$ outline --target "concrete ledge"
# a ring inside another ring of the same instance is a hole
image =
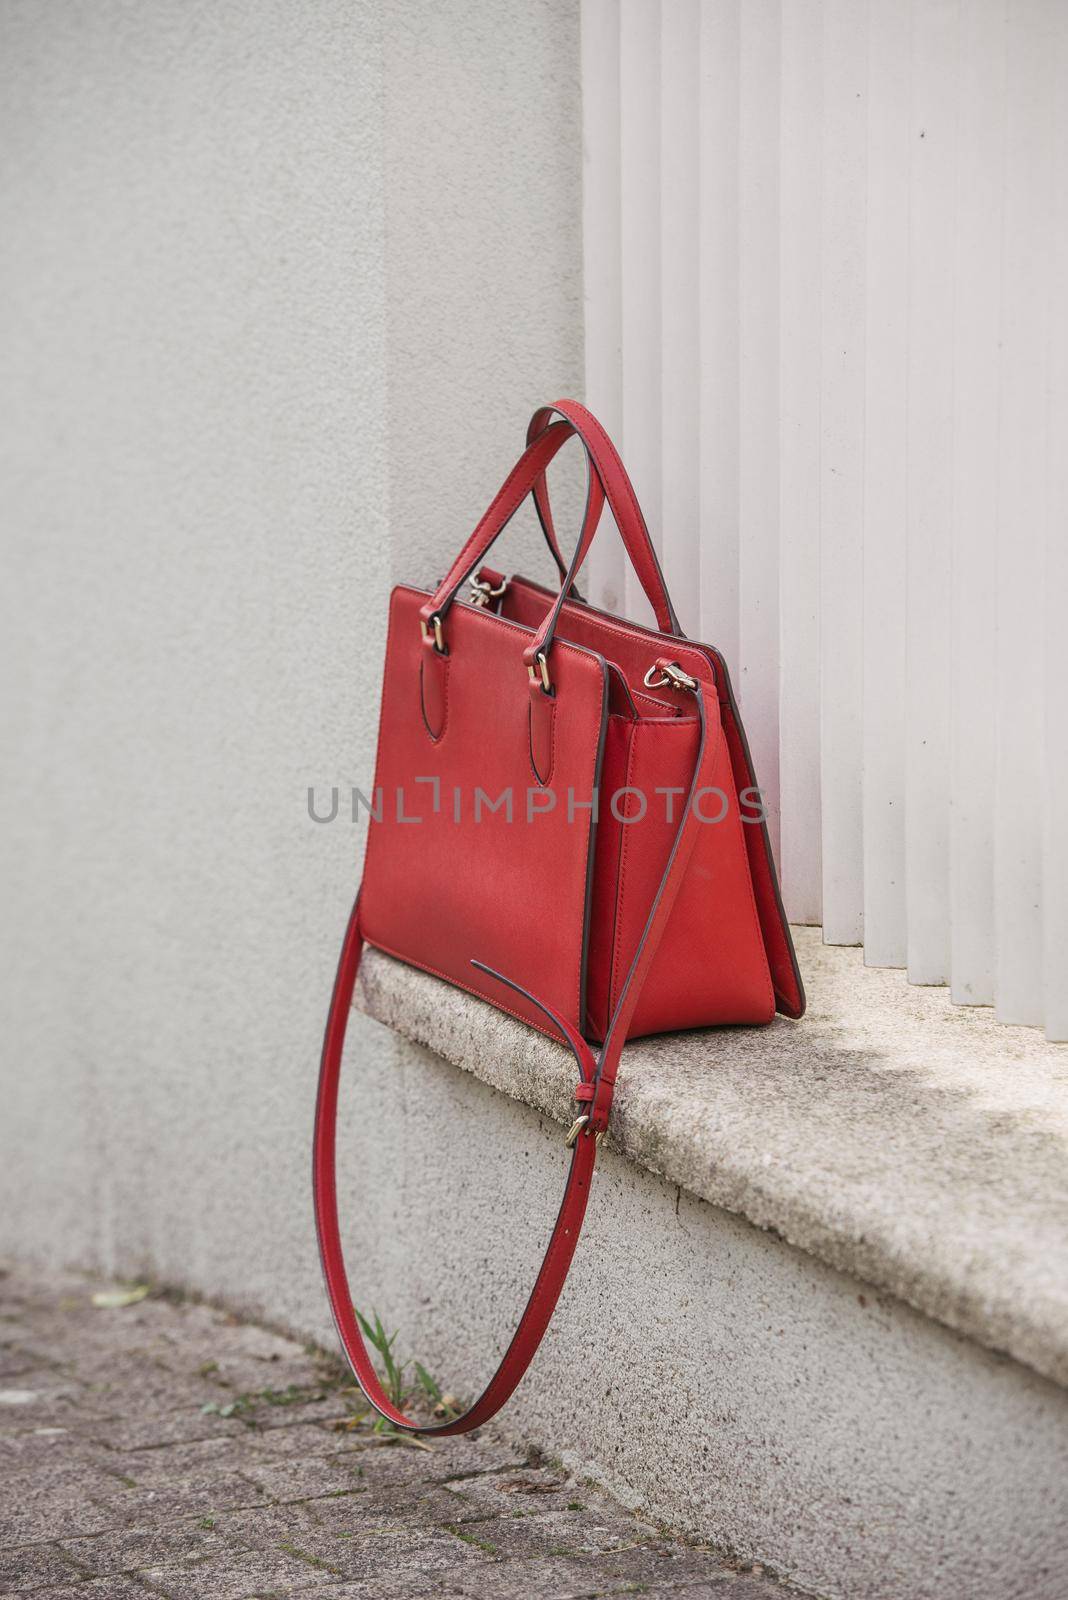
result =
[[[994,1351],[1001,1351],[1068,1387],[1068,1048],[1048,1044],[1033,1030],[998,1025],[988,1011],[953,1007],[945,990],[910,987],[899,972],[866,968],[858,950],[823,947],[818,929],[794,930],[811,1007],[801,1025],[778,1021],[768,1028],[714,1030],[636,1041],[625,1052],[610,1139],[620,1153],[687,1191],[781,1236],[810,1255],[883,1290]],[[574,1072],[569,1053],[482,1002],[373,950],[365,953],[357,1004],[368,1014],[562,1124],[571,1122]]]

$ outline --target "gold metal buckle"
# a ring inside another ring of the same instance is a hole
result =
[[[552,693],[552,685],[549,675],[546,652],[539,649],[534,658],[540,673],[541,686],[544,692],[548,694]],[[537,681],[538,676],[533,665],[528,665],[528,672],[531,683]]]
[[[565,1145],[570,1148],[574,1145],[582,1129],[590,1120],[589,1114],[583,1114],[574,1121],[565,1138]],[[595,1136],[595,1144],[599,1150],[606,1133],[602,1130],[597,1132]]]
[[[431,626],[433,630],[434,646],[439,654],[447,654],[444,638],[441,617],[436,612],[431,619]],[[424,619],[420,616],[420,626],[422,638],[427,641],[430,637],[430,629]]]
[[[669,685],[675,688],[695,692],[699,689],[698,680],[685,673],[677,663],[666,662],[662,664],[656,663],[647,670],[642,681],[648,688],[657,688]]]
[[[508,585],[508,580],[504,578],[498,587],[491,586],[489,582],[473,576],[468,580],[472,593],[470,603],[478,607],[489,607],[491,600],[499,598],[506,592]]]

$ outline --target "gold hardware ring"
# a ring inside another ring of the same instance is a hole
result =
[[[565,1139],[565,1145],[570,1148],[574,1145],[582,1129],[590,1121],[588,1113],[578,1117],[572,1125]],[[606,1133],[602,1130],[595,1133],[595,1144],[599,1150]]]
[[[472,576],[468,581],[472,592],[471,603],[476,606],[484,608],[489,606],[490,600],[502,597],[508,588],[508,580],[504,578],[499,586],[493,587],[488,581]]]
[[[699,686],[698,680],[685,673],[677,663],[665,662],[662,666],[656,662],[645,673],[643,680],[646,687],[655,688],[670,686],[696,693]]]
[[[536,654],[534,659],[539,669],[542,690],[548,694],[552,694],[552,685],[549,675],[546,652],[540,649]],[[538,674],[533,665],[528,665],[528,672],[531,682],[537,681]]]
[[[446,654],[447,650],[444,639],[441,617],[436,612],[430,620],[430,628],[422,617],[420,617],[420,626],[422,638],[427,641],[430,637],[430,631],[432,626],[434,639],[434,647],[439,654]]]

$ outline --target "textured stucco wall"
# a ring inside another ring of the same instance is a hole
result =
[[[577,8],[563,0],[482,5],[261,0],[5,3],[0,6],[2,405],[4,786],[0,824],[4,1014],[0,1132],[0,1250],[161,1275],[321,1334],[328,1330],[311,1230],[308,1148],[319,1033],[361,842],[353,828],[308,820],[306,786],[370,782],[386,590],[393,576],[429,581],[443,568],[508,465],[533,402],[578,387],[581,371]],[[387,1117],[398,1115],[405,1047],[358,1023],[354,1045],[370,1130],[349,1154],[349,1192],[385,1189]],[[372,1229],[357,1231],[361,1255],[384,1268]],[[513,544],[534,556],[530,519]]]

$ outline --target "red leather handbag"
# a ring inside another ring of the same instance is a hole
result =
[[[432,593],[402,584],[391,595],[373,805],[363,882],[347,928],[326,1028],[315,1127],[314,1199],[324,1277],[337,1329],[354,1374],[373,1408],[399,1428],[425,1434],[461,1433],[485,1423],[513,1393],[549,1324],[577,1243],[600,1139],[608,1125],[623,1043],[635,1035],[718,1024],[769,1022],[776,1011],[800,1018],[804,996],[743,730],[724,661],[716,650],[683,637],[630,479],[608,436],[585,406],[563,399],[534,413],[525,451],[439,586]],[[487,1000],[571,1047],[578,1073],[565,1194],[540,1272],[511,1342],[487,1388],[462,1416],[429,1428],[403,1415],[383,1391],[361,1336],[340,1248],[335,1183],[337,1083],[358,964],[364,941]],[[606,499],[656,618],[656,630],[629,623],[582,603],[574,587]],[[530,492],[562,579],[557,591],[481,567],[488,550]],[[588,475],[583,529],[570,565],[560,555],[546,485],[546,467],[573,433],[585,447]],[[456,871],[456,862],[476,859],[483,872]]]

